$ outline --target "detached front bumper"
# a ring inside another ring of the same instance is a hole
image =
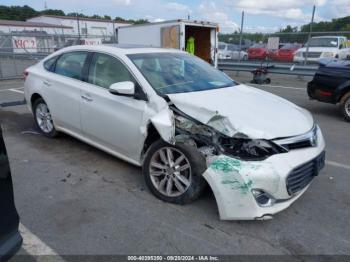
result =
[[[299,191],[295,193],[288,192],[287,185],[287,178],[292,172],[306,164],[310,163],[319,157],[324,152],[325,144],[321,131],[318,128],[318,137],[317,146],[293,150],[289,151],[291,152],[274,155],[263,161],[243,161],[224,155],[216,156],[208,160],[208,168],[203,175],[211,187],[215,196],[221,220],[242,220],[265,219],[272,218],[273,215],[289,207],[295,201],[306,191],[310,184],[310,181]],[[257,200],[253,193],[257,191],[264,192],[273,200],[267,205],[262,206]]]

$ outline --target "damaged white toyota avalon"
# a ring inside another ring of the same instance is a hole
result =
[[[315,123],[309,112],[275,95],[237,83],[224,74],[199,58],[177,50],[102,45],[98,46],[78,46],[65,48],[53,54],[25,71],[25,98],[39,129],[48,137],[54,137],[60,132],[64,132],[130,163],[141,166],[146,183],[152,193],[161,200],[178,204],[188,203],[198,198],[207,184],[211,187],[217,203],[221,220],[235,219],[239,220],[266,219],[288,207],[306,191],[314,177],[318,175],[325,162],[325,143],[320,129]]]

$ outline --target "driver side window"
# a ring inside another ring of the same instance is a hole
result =
[[[90,83],[103,88],[109,89],[110,85],[115,83],[127,81],[136,82],[132,76],[125,66],[117,59],[109,55],[98,53],[94,53],[89,70],[88,81]]]

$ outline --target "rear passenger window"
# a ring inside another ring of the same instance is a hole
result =
[[[87,56],[87,52],[72,52],[70,53],[66,53],[60,56],[57,61],[55,69],[55,73],[68,77],[80,80],[82,79],[82,73],[85,61]]]
[[[89,71],[88,82],[95,85],[105,88],[109,89],[110,85],[114,84],[114,83],[126,81],[136,82],[126,67],[117,59],[111,56],[104,54],[95,53],[92,60]]]
[[[44,62],[44,68],[49,71],[52,72],[53,72],[54,68],[54,65],[57,59],[57,57],[54,57]]]

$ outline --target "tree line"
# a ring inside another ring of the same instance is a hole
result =
[[[96,14],[91,16],[85,15],[81,13],[71,12],[66,14],[64,11],[56,9],[47,9],[39,11],[32,8],[27,5],[21,6],[8,6],[0,5],[0,19],[8,20],[25,21],[30,18],[42,15],[50,15],[67,16],[71,16],[75,17],[78,16],[84,18],[91,18],[95,19],[112,20],[122,22],[126,22],[136,24],[140,24],[149,23],[148,19],[125,19],[118,16],[112,19],[112,17],[107,15],[101,16]]]

